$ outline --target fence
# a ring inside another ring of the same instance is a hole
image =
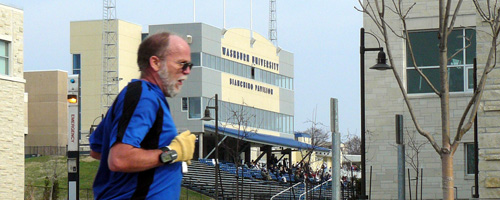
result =
[[[25,155],[28,156],[39,156],[54,155],[65,156],[67,151],[67,150],[66,146],[25,146]]]

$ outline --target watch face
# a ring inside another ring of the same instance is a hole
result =
[[[163,152],[160,156],[161,162],[164,163],[169,163],[173,161],[177,158],[177,154],[176,151],[172,150],[171,151]]]

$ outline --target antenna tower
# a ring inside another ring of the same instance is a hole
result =
[[[117,31],[116,8],[116,0],[103,0],[103,23],[102,46],[102,78],[101,105],[101,114],[105,114],[109,108],[112,104],[119,91],[119,86],[117,52],[117,46],[118,38]]]
[[[270,0],[270,4],[269,9],[270,7],[269,16],[269,40],[276,46],[278,46],[277,33],[277,24],[276,5],[276,0]]]

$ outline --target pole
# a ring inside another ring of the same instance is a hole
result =
[[[401,200],[405,200],[405,148],[404,144],[403,123],[403,115],[398,114],[397,116],[396,114],[396,140],[398,152],[398,199]]]
[[[478,116],[476,112],[476,116],[474,120],[474,155],[475,153],[474,160],[474,167],[475,165],[474,173],[475,187],[475,191],[473,195],[474,198],[479,198],[479,190],[478,171]],[[473,60],[473,70],[474,92],[476,92],[477,88],[477,61],[475,57]],[[476,102],[479,103],[481,102]]]
[[[218,143],[219,143],[218,124],[218,94],[215,94],[215,104],[214,108],[215,112],[215,143],[216,147],[215,164],[215,189],[216,199],[218,199],[219,195],[219,190],[218,192],[219,184],[219,164],[218,166],[219,151],[218,153],[219,148]]]
[[[334,98],[331,98],[330,101],[331,114],[330,117],[331,121],[332,143],[332,195],[332,199],[340,199],[340,184],[339,180],[340,176],[340,134],[338,131],[338,100]]]
[[[364,64],[365,66],[364,59],[365,49],[364,42],[365,44],[364,32],[365,34],[364,28],[361,28],[360,41],[360,46],[361,44],[360,51],[360,85],[361,89],[360,93],[361,101],[361,194],[360,199],[366,199],[366,182],[365,165],[366,167],[365,158],[366,160],[365,155],[366,154],[365,147],[365,112],[365,77]]]
[[[365,51],[382,51],[383,49],[382,47],[374,48],[365,48],[365,31],[363,27],[360,30],[360,87],[361,111],[361,194],[360,199],[368,199],[368,196],[366,194],[366,162],[365,138],[366,130],[365,117],[365,69],[364,71],[365,65]]]

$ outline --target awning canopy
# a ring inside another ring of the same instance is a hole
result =
[[[225,127],[223,128],[219,127],[219,133],[227,136],[251,142],[268,145],[277,146],[300,149],[317,151],[330,152],[330,149],[325,148],[311,145],[306,143],[300,142],[292,139],[269,135],[262,134],[251,132],[244,132],[242,131],[238,132],[238,130]],[[210,131],[215,132],[215,125],[205,124],[204,127]]]

